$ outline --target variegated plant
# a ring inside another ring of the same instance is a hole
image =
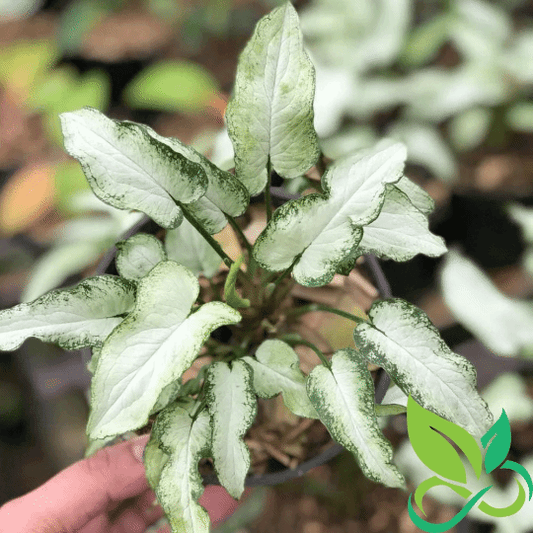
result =
[[[336,273],[347,275],[364,252],[403,262],[420,253],[437,257],[446,251],[443,240],[429,232],[427,217],[433,206],[430,196],[402,174],[406,155],[404,146],[387,140],[323,168],[318,140],[313,125],[314,69],[303,45],[296,12],[289,2],[262,18],[240,59],[234,93],[225,115],[235,152],[235,175],[220,169],[196,151],[174,138],[164,138],[145,125],[110,119],[90,107],[61,115],[66,150],[79,161],[96,197],[117,208],[145,213],[167,231],[163,240],[141,233],[117,244],[116,268],[119,274],[88,278],[73,288],[54,290],[39,298],[0,313],[0,349],[13,350],[31,336],[71,349],[92,347],[91,411],[87,429],[93,451],[120,434],[140,429],[155,417],[145,456],[147,476],[175,532],[208,532],[209,517],[198,501],[203,489],[197,466],[201,457],[211,457],[220,481],[234,498],[241,497],[250,465],[250,453],[243,439],[255,419],[257,398],[269,399],[281,393],[286,407],[299,417],[319,418],[336,440],[352,452],[366,476],[390,487],[403,487],[404,478],[392,461],[392,447],[380,429],[376,415],[403,412],[400,406],[376,406],[368,361],[383,367],[402,391],[430,410],[481,437],[492,423],[492,414],[477,392],[474,366],[447,347],[425,314],[409,302],[396,299],[377,301],[363,318],[321,306],[325,310],[353,318],[355,343],[328,356],[284,326],[287,315],[305,313],[306,308],[287,310],[295,283],[310,287],[327,285]],[[315,165],[323,173],[318,190],[273,210],[269,182],[274,171],[286,179],[301,177]],[[251,197],[264,195],[268,223],[252,246],[235,218],[245,214]],[[234,262],[214,236],[229,223],[240,238],[245,252]],[[323,362],[304,376],[293,346],[303,343],[313,347]],[[212,356],[195,378],[182,383],[182,376],[202,352]],[[211,333],[223,325],[233,333],[227,342],[218,341]]]

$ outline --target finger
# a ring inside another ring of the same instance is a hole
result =
[[[0,522],[4,527],[7,523],[12,526],[5,531],[27,533],[31,532],[50,533],[76,531],[115,503],[140,494],[148,488],[141,456],[149,436],[145,435],[140,437],[99,451],[92,457],[79,461],[61,472],[40,487],[26,495],[10,502],[0,509]]]
[[[118,517],[112,521],[111,527],[108,533],[144,533],[147,527],[153,524],[165,515],[160,505],[153,505],[155,498],[155,494],[152,490],[148,490],[123,511],[119,513]]]
[[[202,496],[200,497],[199,502],[208,512],[213,526],[216,527],[233,513],[239,505],[239,501],[234,500],[223,487],[210,485],[206,487]],[[243,495],[245,498],[248,494],[250,489],[247,489]]]
[[[85,526],[80,529],[77,533],[108,533],[110,529],[110,522],[106,512],[89,521]]]

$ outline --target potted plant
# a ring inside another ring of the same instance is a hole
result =
[[[445,252],[444,241],[429,232],[427,218],[433,203],[427,194],[402,174],[406,155],[404,145],[386,140],[324,167],[313,123],[314,70],[303,46],[296,12],[289,2],[262,18],[239,60],[234,93],[225,114],[235,153],[235,174],[224,171],[175,138],[165,138],[140,123],[112,120],[91,107],[61,115],[66,150],[80,162],[91,188],[98,198],[117,208],[143,212],[166,232],[163,245],[157,234],[138,233],[119,243],[115,262],[118,275],[104,274],[88,278],[71,288],[54,290],[39,298],[0,313],[0,349],[13,351],[30,335],[69,349],[92,348],[91,412],[86,430],[94,448],[119,435],[152,426],[145,454],[146,475],[175,532],[209,531],[208,513],[197,503],[203,489],[198,464],[203,457],[211,457],[218,480],[235,499],[241,496],[250,467],[250,451],[243,440],[257,415],[257,398],[281,396],[286,407],[296,416],[321,420],[333,439],[353,454],[366,477],[392,487],[404,487],[404,478],[392,461],[392,447],[380,429],[376,415],[402,412],[402,407],[377,407],[368,362],[382,367],[402,391],[424,407],[481,437],[492,423],[492,414],[476,390],[476,370],[466,359],[450,351],[424,312],[404,300],[390,298],[374,302],[369,311],[352,314],[323,304],[303,305],[295,296],[297,287],[326,287],[337,274],[348,275],[364,253],[404,262],[420,252],[435,257]],[[295,318],[317,309],[352,320],[354,340],[328,357],[316,346],[290,328]],[[273,209],[270,180],[274,172],[288,180],[302,176],[314,165],[321,174],[316,190]],[[246,213],[251,197],[263,195],[267,222],[252,245],[236,219]],[[214,237],[229,223],[241,240],[245,252],[235,261]],[[320,361],[306,376],[301,370],[294,345],[310,346]],[[210,360],[184,383],[183,374],[207,351]],[[221,327],[230,333],[223,338],[211,335]]]

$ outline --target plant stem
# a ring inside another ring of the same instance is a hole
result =
[[[298,316],[310,312],[319,311],[323,311],[338,315],[345,318],[353,321],[359,324],[366,322],[368,319],[363,318],[347,312],[337,309],[331,307],[324,304],[313,303],[311,304],[288,310],[285,314],[287,316]]]
[[[287,343],[293,346],[298,345],[304,345],[308,347],[314,351],[317,355],[321,361],[327,368],[331,369],[331,364],[330,362],[316,345],[302,338],[296,338],[292,337],[292,338],[286,340]]]
[[[226,215],[227,220],[239,238],[241,242],[241,244],[245,247],[248,252],[250,259],[252,256],[252,246],[244,234],[242,230],[234,218],[228,215]]]
[[[224,252],[220,245],[203,227],[196,219],[193,215],[190,214],[185,206],[181,202],[177,202],[183,213],[188,222],[197,230],[217,253],[221,258],[226,265],[230,268],[233,263],[232,259]]]
[[[266,209],[267,219],[267,224],[271,220],[272,216],[272,210],[271,193],[270,189],[271,185],[271,178],[272,168],[270,159],[269,155],[267,162],[267,184],[264,192],[265,198]]]
[[[322,151],[320,151],[319,157],[315,165],[320,175],[320,177],[322,177],[326,170],[326,166],[324,160],[324,155]]]

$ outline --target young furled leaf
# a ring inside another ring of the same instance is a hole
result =
[[[149,135],[144,127],[133,122],[112,120],[93,108],[85,108],[74,112],[63,113],[60,116],[67,152],[78,160],[95,195],[105,202],[119,209],[134,209],[145,213],[160,225],[166,228],[173,228],[179,225],[184,216],[176,202],[188,204],[197,200],[204,195],[208,186],[208,181],[204,170],[201,165],[188,159],[168,146]]]
[[[239,499],[244,489],[245,478],[250,467],[250,451],[242,439],[255,419],[257,408],[257,402],[252,385],[252,370],[244,361],[236,360],[231,364],[220,362],[212,363],[207,370],[205,383],[206,391],[207,407],[211,418],[212,434],[212,456],[214,460],[214,466],[221,483],[233,498]]]
[[[408,261],[421,252],[430,257],[436,257],[446,252],[446,247],[443,239],[432,234],[429,230],[427,217],[412,204],[407,195],[394,186],[387,186],[384,203],[377,219],[365,226],[363,230],[363,236],[359,244],[359,255],[370,254],[398,261]]]
[[[202,274],[209,279],[217,272],[221,264],[221,258],[200,233],[190,224],[188,220],[184,220],[177,229],[167,230],[165,238],[165,248],[169,259],[183,265],[192,271],[196,275]]]
[[[298,283],[308,286],[321,286],[330,282],[338,268],[362,238],[363,227],[377,218],[384,202],[386,184],[399,182],[407,155],[403,145],[386,141],[338,162],[329,168],[322,178],[323,194],[315,193],[290,201],[275,211],[273,217],[254,244],[254,257],[263,268],[275,271],[284,270],[294,263],[293,276]]]
[[[46,342],[54,343],[68,350],[72,350],[101,344],[112,331],[123,319],[120,315],[129,312],[133,306],[135,294],[134,284],[115,276],[105,275],[86,279],[71,288],[53,290],[30,303],[22,303],[10,309],[0,311],[0,349],[8,351],[15,350],[28,338],[34,337]]]
[[[209,302],[191,313],[191,308],[199,293],[199,284],[194,274],[184,267],[172,261],[164,261],[155,266],[139,283],[135,308],[107,339],[103,346],[91,387],[91,412],[86,430],[92,439],[139,428],[145,424],[160,394],[168,384],[180,378],[185,370],[190,367],[204,342],[213,330],[223,325],[234,324],[241,320],[241,315],[232,308],[221,302]]]
[[[281,393],[286,407],[293,413],[301,417],[318,418],[318,414],[307,396],[306,385],[306,378],[299,366],[299,357],[290,346],[281,340],[274,339],[264,341],[257,349],[254,357],[244,356],[243,360],[253,369],[253,383],[255,392],[262,398],[269,399]]]
[[[116,246],[118,250],[115,260],[117,270],[122,277],[134,281],[138,281],[148,273],[156,264],[167,259],[166,253],[161,242],[154,236],[143,233],[139,233],[124,241],[119,241]]]
[[[211,431],[209,415],[204,409],[194,419],[187,409],[179,403],[174,403],[160,413],[155,422],[152,431],[153,438],[158,442],[160,449],[169,457],[166,461],[163,455],[151,451],[147,459],[151,461],[150,474],[151,483],[157,484],[155,490],[157,497],[169,520],[173,533],[209,533],[210,520],[207,511],[197,503],[204,490],[201,477],[198,471],[198,461],[209,453],[211,442]]]
[[[314,118],[313,105],[315,86],[315,73],[314,68],[305,50],[296,12],[291,3],[287,2],[264,17],[257,25],[253,35],[240,57],[236,75],[234,94],[227,107],[225,116],[235,153],[236,176],[244,183],[251,195],[259,195],[268,183],[267,166],[271,166],[283,178],[294,178],[302,175],[317,162],[319,154],[318,142],[313,123]]]
[[[464,428],[473,435],[481,437],[492,423],[492,415],[486,403],[479,395],[476,389],[476,369],[466,358],[452,352],[442,339],[438,331],[423,311],[408,302],[398,299],[376,301],[368,312],[369,322],[358,325],[354,332],[354,339],[362,357],[373,363],[383,367],[401,389],[421,406],[450,421]]]
[[[310,400],[333,438],[353,454],[366,477],[390,487],[404,487],[404,478],[392,462],[393,449],[390,443],[384,436],[379,427],[375,411],[373,382],[366,364],[352,348],[336,351],[331,360],[331,369],[319,364],[307,378],[307,389]]]
[[[220,233],[227,223],[224,213],[232,216],[239,216],[244,213],[249,203],[249,195],[245,186],[232,174],[222,170],[193,148],[182,143],[175,137],[163,137],[147,126],[143,125],[144,130],[155,140],[165,144],[173,150],[189,160],[201,166],[207,178],[207,189],[204,196],[189,204],[187,208],[210,234]]]

